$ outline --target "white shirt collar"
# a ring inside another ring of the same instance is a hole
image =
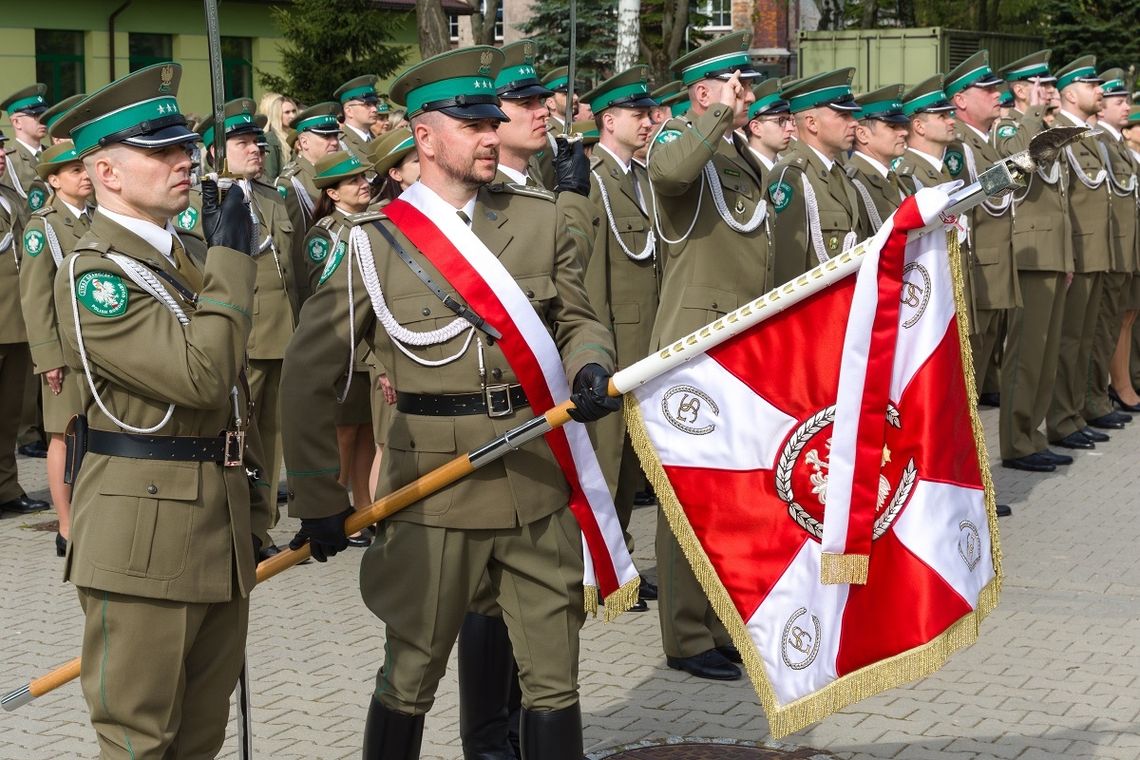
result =
[[[31,153],[34,155],[38,155],[43,150],[43,146],[34,146],[21,140],[18,138],[14,138],[16,142],[17,142],[23,146]]]
[[[59,197],[59,201],[69,210],[76,219],[79,219],[84,213],[86,209],[71,205],[61,197]]]
[[[817,155],[824,164],[827,171],[831,171],[835,161],[824,156],[817,148],[806,143],[803,143],[808,147]]]
[[[876,159],[860,151],[855,151],[854,154],[860,157],[872,167],[885,179],[889,173],[889,167],[883,164]]]
[[[770,170],[773,168],[775,162],[769,159],[750,145],[749,149],[756,158],[761,162],[765,169]]]
[[[367,142],[371,141],[372,137],[371,133],[361,130],[350,124],[346,121],[343,126],[349,128],[359,136],[363,141]]]
[[[425,192],[430,193],[439,204],[446,208],[454,208],[452,204],[444,199],[437,193],[433,189],[419,181],[418,181],[402,192],[401,198],[410,191],[414,192]],[[474,220],[475,208],[478,196],[475,194],[459,209],[455,209],[455,211],[461,211],[466,215],[469,220]],[[504,168],[501,164],[498,168],[502,169]],[[418,188],[414,191],[413,188]]]
[[[165,228],[158,226],[152,222],[134,217],[127,216],[100,206],[97,211],[105,216],[113,222],[125,228],[140,238],[162,255],[177,268],[172,252],[173,241],[176,231],[168,220]]]
[[[943,162],[941,157],[935,157],[922,151],[909,147],[906,150],[923,159],[934,168],[937,172],[941,173],[943,170]]]
[[[1083,121],[1077,116],[1061,108],[1060,114],[1067,118],[1071,123],[1077,126],[1086,127],[1090,125],[1086,121]]]
[[[498,166],[498,170],[504,174],[516,184],[525,186],[527,183],[527,176],[525,172],[520,172],[500,163]]]
[[[606,146],[598,142],[597,147],[603,150],[610,155],[620,168],[621,167],[624,173],[628,174],[630,170],[630,164],[625,162]]]
[[[1114,127],[1106,122],[1099,122],[1098,127],[1106,130],[1113,137],[1118,141],[1122,141],[1122,134]]]

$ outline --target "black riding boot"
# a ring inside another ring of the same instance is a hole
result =
[[[424,724],[424,715],[409,715],[391,710],[383,706],[374,695],[368,713],[364,734],[363,753],[364,760],[419,760]]]
[[[517,754],[510,740],[510,725],[512,694],[518,695],[518,675],[506,626],[502,619],[468,612],[465,617],[458,639],[458,674],[461,739],[465,760],[516,760]]]
[[[542,711],[522,710],[521,726],[522,760],[582,760],[584,753],[580,705],[576,704],[560,710]]]

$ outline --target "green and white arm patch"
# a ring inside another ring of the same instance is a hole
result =
[[[198,221],[200,214],[198,210],[191,206],[186,209],[175,217],[175,226],[182,230],[187,231],[194,229]]]
[[[655,139],[656,143],[664,145],[672,142],[680,138],[682,134],[681,131],[673,129],[662,129]]]
[[[33,258],[39,255],[43,251],[46,246],[46,237],[43,231],[37,228],[29,228],[25,233],[23,239],[24,253]]]
[[[341,263],[347,250],[347,243],[344,241],[339,241],[333,250],[331,255],[328,259],[317,283],[318,287],[328,280],[336,271]]]
[[[786,182],[781,179],[771,184],[768,189],[769,196],[777,213],[781,212],[790,204],[794,197],[794,189],[792,185]]]
[[[997,136],[1004,139],[1014,137],[1018,130],[1017,126],[1012,124],[1008,124],[999,127],[997,131]]]
[[[91,271],[82,275],[76,280],[75,293],[77,300],[90,312],[100,317],[111,318],[124,314],[127,310],[129,299],[129,293],[120,276],[106,271]]]
[[[312,236],[306,245],[306,253],[311,262],[318,264],[324,262],[328,255],[332,243],[326,238],[319,234]]]

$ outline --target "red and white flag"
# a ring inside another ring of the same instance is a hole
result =
[[[636,388],[625,400],[635,447],[695,573],[740,650],[776,737],[791,733],[855,701],[933,672],[956,650],[975,641],[981,619],[998,603],[1000,564],[992,491],[981,432],[966,379],[969,359],[964,325],[959,325],[945,231],[909,235],[936,219],[947,204],[946,195],[932,188],[906,201],[873,239],[857,277],[848,276]],[[775,292],[811,287],[811,275]]]

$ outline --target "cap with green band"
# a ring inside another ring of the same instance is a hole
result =
[[[587,146],[597,144],[600,139],[600,134],[597,128],[595,121],[591,120],[574,121],[571,126],[570,135],[579,134],[582,136],[583,144]]]
[[[406,127],[400,127],[367,144],[370,152],[368,157],[372,164],[373,169],[379,174],[385,175],[389,169],[399,164],[409,154],[417,150],[411,130]]]
[[[1099,85],[1103,81],[1096,75],[1096,57],[1092,55],[1087,55],[1078,58],[1057,71],[1057,87],[1060,91],[1075,83],[1086,83]]]
[[[752,88],[756,101],[749,107],[748,114],[749,120],[767,116],[789,113],[790,107],[787,101],[783,99],[778,79],[770,78]]]
[[[902,111],[908,118],[923,113],[952,113],[956,109],[947,99],[943,90],[943,75],[937,74],[917,85],[902,96]]]
[[[861,109],[857,117],[861,120],[875,119],[889,123],[905,125],[910,121],[903,110],[902,96],[904,88],[903,84],[893,84],[856,97],[856,101]]]
[[[25,114],[37,116],[45,112],[48,108],[48,103],[45,97],[47,86],[41,83],[36,83],[14,93],[0,103],[0,109],[10,115]]]
[[[313,184],[319,189],[335,186],[344,180],[366,173],[369,169],[352,153],[348,151],[339,151],[322,157],[316,162]]]
[[[378,95],[375,89],[375,84],[378,79],[377,75],[364,75],[355,78],[341,85],[334,93],[334,97],[342,104],[346,104],[352,101],[358,101],[368,104],[374,104],[378,102]]]
[[[748,50],[751,37],[749,32],[743,31],[729,34],[711,41],[672,62],[671,69],[679,75],[684,85],[688,86],[705,79],[712,79],[731,76],[735,72],[739,71],[742,79],[749,79],[762,76],[752,68]]]
[[[49,135],[54,138],[65,139],[67,135],[55,135],[51,134],[52,128],[59,120],[64,115],[73,107],[83,100],[87,95],[82,93],[68,97],[54,105],[42,114],[40,118],[41,123],[48,129]]]
[[[1007,82],[1027,81],[1042,84],[1046,84],[1056,82],[1056,77],[1050,74],[1049,63],[1052,51],[1048,48],[1033,53],[1015,61],[1000,69],[998,73]]]
[[[669,97],[676,95],[686,89],[680,80],[672,80],[666,84],[651,91],[650,96],[657,101],[658,105],[664,105],[664,100]]]
[[[648,88],[648,67],[639,64],[606,80],[589,92],[582,96],[582,100],[588,103],[594,114],[598,114],[606,109],[614,107],[625,108],[653,108],[658,102],[651,97]]]
[[[994,74],[988,63],[988,50],[983,49],[978,51],[945,75],[943,91],[948,99],[970,87],[991,88],[1002,84],[1003,80]]]
[[[430,58],[408,69],[391,85],[391,97],[394,102],[405,107],[409,118],[426,111],[439,111],[455,118],[508,120],[499,106],[499,97],[496,92],[495,79],[503,65],[504,55],[499,49],[488,46],[475,46],[445,52]]]
[[[1140,106],[1135,105],[1130,107],[1127,122],[1127,126],[1135,126],[1140,125]]]
[[[1101,91],[1105,97],[1109,97],[1122,96],[1126,97],[1130,95],[1129,91],[1125,83],[1125,72],[1119,68],[1112,68],[1101,72],[1099,76],[1104,81],[1100,86]]]
[[[829,107],[837,111],[855,112],[860,109],[852,94],[851,85],[854,74],[854,68],[848,67],[796,80],[785,85],[782,89],[782,97],[787,100],[791,113],[799,113],[816,107]]]
[[[253,100],[246,98],[240,98],[229,101],[224,104],[224,130],[226,138],[244,133],[256,133],[262,130],[263,124],[259,124],[259,120],[256,114],[256,104]],[[211,113],[197,128],[198,133],[202,135],[203,143],[207,146],[212,146],[214,141],[214,117]]]
[[[306,131],[328,136],[338,134],[341,130],[340,123],[337,118],[341,108],[340,103],[328,101],[307,108],[296,115],[289,126],[299,134]]]
[[[391,112],[391,105],[388,101],[388,93],[378,93],[377,112],[383,114],[387,114]]]
[[[535,65],[537,50],[535,42],[531,40],[521,40],[501,47],[504,58],[503,63],[495,79],[496,92],[502,99],[521,99],[538,96],[547,97],[553,94],[552,90],[542,85],[539,79]]]
[[[568,92],[569,86],[569,71],[568,67],[558,67],[548,72],[543,77],[541,81],[542,85],[553,92],[558,93],[564,93]]]
[[[80,156],[113,144],[121,144],[150,149],[198,141],[200,136],[188,129],[185,116],[181,113],[176,98],[182,71],[180,64],[167,62],[139,69],[86,97],[61,117],[53,126],[53,134],[69,134]]]
[[[69,140],[65,140],[45,149],[40,155],[36,168],[36,173],[43,181],[67,165],[81,160],[79,155],[73,143]]]

